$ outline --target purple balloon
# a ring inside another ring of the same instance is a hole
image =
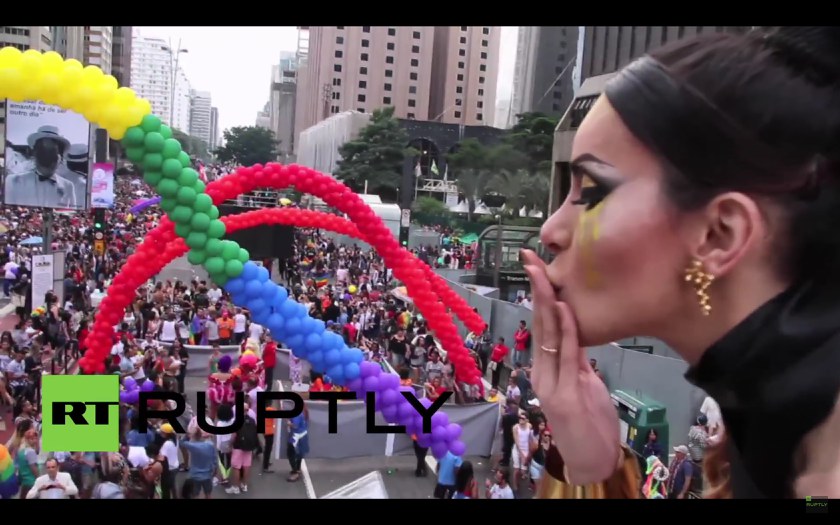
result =
[[[443,412],[439,411],[432,416],[432,423],[433,427],[446,427],[449,423],[449,419],[447,414]]]
[[[377,392],[379,385],[379,380],[377,377],[369,376],[364,381],[364,387],[365,391],[370,392]]]
[[[417,434],[417,441],[418,445],[422,448],[428,448],[432,445],[432,440],[430,435],[422,434]]]
[[[449,447],[449,451],[453,454],[457,456],[463,456],[466,451],[466,445],[461,441],[456,441],[451,443]]]
[[[408,392],[414,394],[415,394],[416,391],[415,390],[412,386],[401,386],[397,389],[401,392]]]
[[[392,389],[397,390],[400,386],[400,380],[398,374],[389,373],[387,374],[382,374],[380,377],[380,382],[386,385],[382,390],[388,389]]]
[[[422,429],[416,424],[416,420],[412,417],[407,419],[400,419],[399,423],[406,426],[406,432],[410,435],[416,434],[420,434]]]
[[[433,442],[431,446],[431,451],[434,458],[439,460],[445,456],[448,451],[448,448],[445,442]]]
[[[434,442],[438,443],[442,442],[446,442],[447,434],[448,436],[446,427],[439,426],[435,426],[432,430],[432,437]]]
[[[382,410],[382,414],[385,420],[390,423],[397,423],[397,417],[398,413],[396,407],[392,405],[393,406],[385,406]]]
[[[396,390],[392,389],[388,389],[381,392],[380,395],[382,405],[388,407],[393,406],[396,410],[398,406],[399,402],[402,397]]]
[[[141,391],[146,392],[150,392],[154,390],[155,385],[152,381],[147,379],[148,380],[144,381],[140,389]]]
[[[450,424],[446,426],[446,441],[451,443],[457,441],[460,437],[462,433],[462,429],[461,426],[454,423],[450,423]]]
[[[138,385],[133,377],[126,377],[123,381],[123,385],[126,391],[130,391],[136,389]]]
[[[416,415],[416,411],[408,402],[402,403],[397,406],[400,421],[406,421],[412,419],[414,419]]]
[[[139,401],[139,395],[140,391],[138,390],[132,390],[131,392],[127,392],[126,395],[126,402],[133,405],[138,403]]]
[[[368,362],[362,362],[360,366],[361,372],[361,377],[364,378],[375,376],[377,374],[377,370],[381,371],[381,369],[378,365]]]
[[[356,377],[358,378],[353,379],[348,382],[346,386],[348,390],[356,392],[360,391],[363,387],[363,381],[361,377]]]
[[[129,392],[127,391],[122,391],[124,392],[120,392],[119,397],[120,402],[124,404],[130,404],[129,397]]]
[[[142,210],[153,205],[159,203],[162,197],[158,196],[141,202],[132,207],[129,211],[133,214],[137,213]]]
[[[433,403],[432,401],[427,398],[424,398],[420,399],[420,402],[424,407],[428,409]]]

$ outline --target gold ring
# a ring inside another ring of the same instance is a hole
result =
[[[544,351],[550,353],[557,353],[557,349],[555,348],[548,348],[544,346],[539,347]]]

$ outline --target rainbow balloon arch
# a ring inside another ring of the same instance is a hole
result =
[[[38,100],[75,112],[108,131],[112,139],[121,140],[128,158],[142,169],[145,181],[160,195],[158,205],[166,214],[157,227],[151,231],[114,279],[97,312],[88,342],[88,350],[79,364],[86,373],[103,373],[112,345],[115,327],[134,297],[135,290],[174,259],[186,253],[190,263],[203,266],[213,281],[224,288],[237,306],[248,308],[252,317],[318,371],[365,399],[368,392],[376,392],[376,408],[388,423],[402,425],[439,459],[449,452],[463,456],[466,447],[460,439],[462,429],[441,411],[433,415],[431,432],[423,433],[422,418],[401,393],[415,391],[410,387],[401,387],[398,375],[383,372],[378,364],[365,362],[361,350],[348,347],[340,335],[327,331],[324,322],[308,316],[306,308],[292,299],[285,288],[271,281],[267,270],[251,262],[249,253],[234,241],[225,239],[226,233],[263,224],[281,224],[330,230],[353,236],[373,246],[405,287],[454,365],[457,380],[482,388],[481,375],[458,333],[448,309],[473,332],[482,332],[487,324],[446,282],[399,244],[381,220],[359,196],[334,178],[303,166],[272,163],[239,168],[234,172],[205,186],[170,129],[151,113],[151,104],[94,65],[85,67],[76,60],[65,60],[56,52],[21,51],[11,47],[0,49],[0,97],[17,101]],[[291,187],[314,196],[348,216],[350,220],[326,213],[288,208],[262,209],[222,218],[216,205],[259,187],[280,189]],[[427,407],[432,404],[425,399],[420,401]]]

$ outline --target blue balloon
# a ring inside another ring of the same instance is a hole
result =
[[[269,281],[270,277],[268,270],[264,267],[262,266],[258,266],[257,269],[257,279],[261,282],[265,282]]]
[[[344,365],[344,377],[349,381],[355,380],[359,378],[361,372],[358,364],[353,362]]]
[[[324,355],[320,350],[315,350],[317,351],[310,352],[307,359],[313,369],[317,372],[322,372],[325,370]]]
[[[295,316],[302,319],[308,317],[308,311],[307,307],[301,304],[297,303],[295,303],[296,312]]]
[[[305,346],[308,351],[314,351],[322,349],[323,345],[323,341],[321,336],[316,333],[309,333],[305,338]]]
[[[278,292],[279,288],[275,283],[271,282],[262,283],[262,291],[261,296],[263,300],[270,304],[272,303],[275,296]]]
[[[344,343],[343,338],[336,334],[332,332],[327,332],[323,334],[324,343],[324,347],[330,349],[339,349],[343,347]]]
[[[343,362],[346,364],[352,363],[357,364],[362,362],[364,358],[363,354],[360,349],[354,348],[349,348],[341,352]]]
[[[259,298],[248,300],[247,305],[248,309],[251,311],[252,315],[257,315],[260,313],[269,313],[268,309],[268,305],[263,299]]]
[[[283,332],[284,328],[285,321],[281,314],[274,313],[269,316],[266,325],[273,335],[277,335]]]
[[[345,381],[343,368],[339,365],[328,368],[327,373],[333,383],[343,387]]]
[[[305,347],[304,345],[305,341],[303,336],[299,335],[293,335],[285,339],[285,344],[295,351],[295,354],[299,356],[299,357],[303,357],[302,353],[305,352]]]
[[[313,319],[314,323],[314,326],[313,331],[316,333],[322,333],[324,332],[326,328],[325,324],[322,320],[318,319]]]
[[[281,303],[287,300],[289,296],[288,292],[285,287],[279,286],[278,287],[278,291],[277,296],[279,299],[280,304]],[[278,299],[275,299],[275,301],[278,301]]]
[[[267,308],[259,310],[252,310],[251,313],[252,320],[257,323],[262,325],[266,324],[271,314],[270,310]]]
[[[251,261],[247,261],[243,267],[243,271],[240,276],[244,281],[250,281],[257,280],[258,270],[259,267]]]
[[[246,283],[241,277],[237,277],[227,281],[224,287],[231,295],[238,294],[244,291]]]
[[[301,338],[303,338],[303,334],[301,321],[296,317],[285,317],[285,330],[286,334],[290,336],[294,336],[301,335]]]
[[[245,295],[250,299],[254,299],[262,297],[262,284],[255,280],[249,280],[245,286]]]
[[[312,334],[316,333],[317,326],[315,320],[311,317],[307,316],[302,319],[302,329],[303,333],[308,334]]]
[[[342,359],[341,352],[335,349],[331,349],[325,353],[325,362],[328,367],[332,367],[333,366],[342,364]]]
[[[291,300],[287,300],[281,304],[279,312],[285,319],[290,320],[299,316],[297,314],[298,310],[298,304]]]

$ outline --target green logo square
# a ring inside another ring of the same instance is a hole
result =
[[[42,447],[45,452],[71,451],[76,452],[119,452],[119,375],[47,375],[42,378]]]

